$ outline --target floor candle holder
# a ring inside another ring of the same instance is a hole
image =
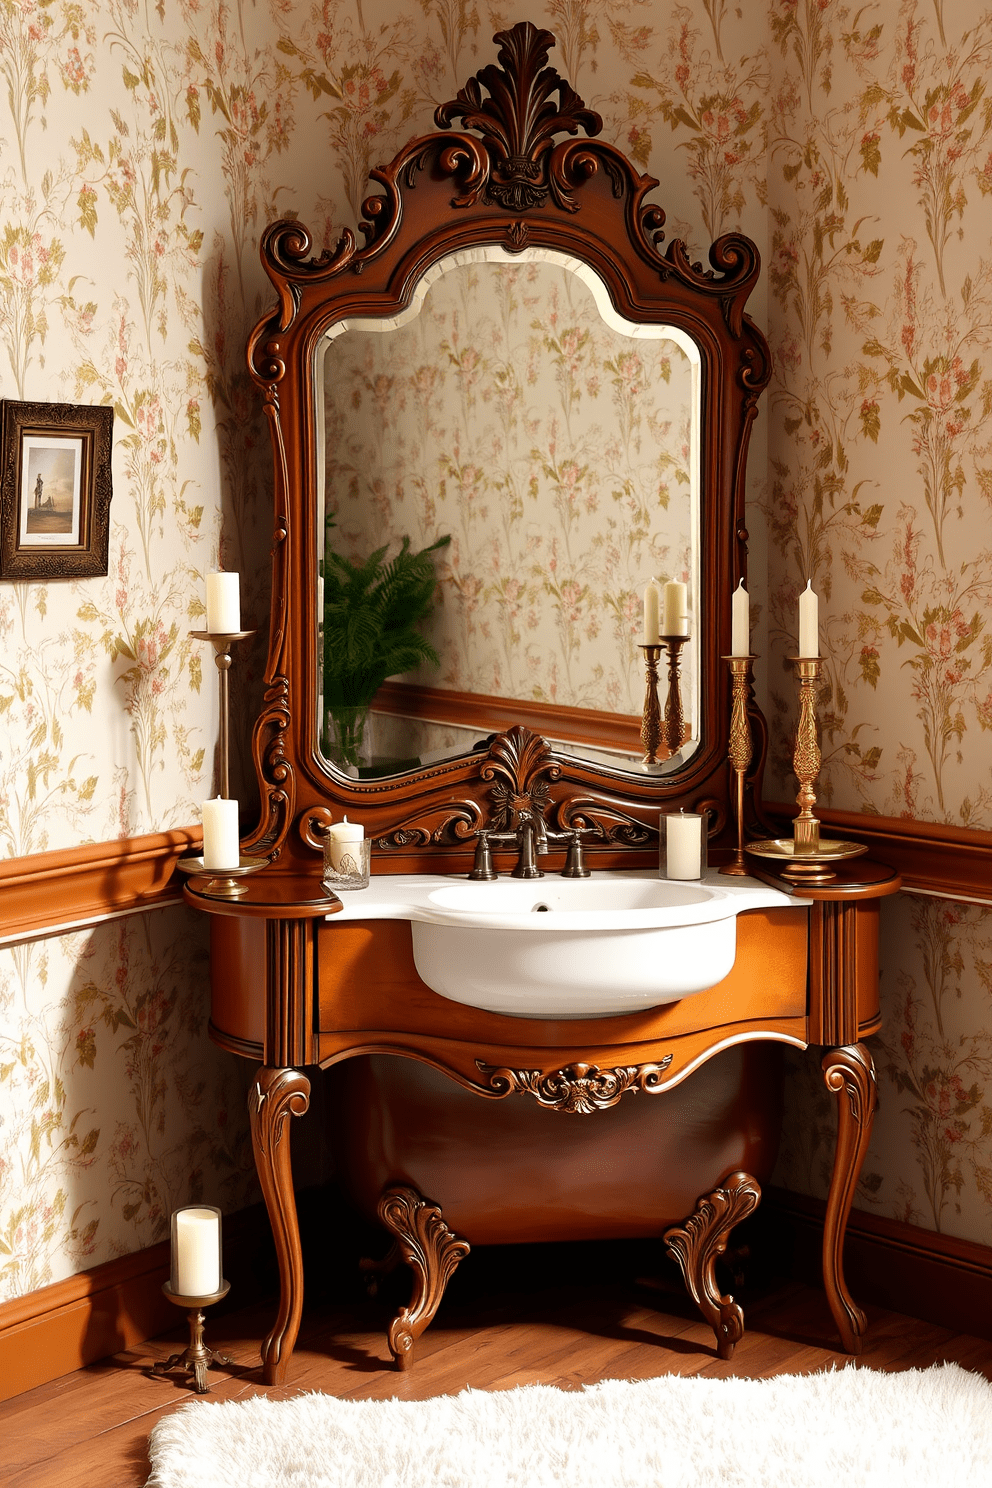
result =
[[[682,746],[684,731],[684,719],[680,681],[681,652],[689,638],[681,635],[661,635],[661,643],[668,651],[668,691],[664,717],[666,742],[671,756]]]
[[[227,1295],[231,1285],[224,1279],[219,1290],[208,1296],[196,1297],[180,1295],[173,1291],[170,1282],[163,1283],[162,1291],[173,1304],[186,1310],[190,1333],[190,1344],[185,1350],[155,1364],[150,1371],[153,1376],[162,1377],[181,1367],[185,1375],[192,1375],[194,1391],[199,1394],[207,1393],[206,1370],[224,1364],[233,1364],[234,1360],[229,1356],[210,1349],[204,1344],[204,1309],[214,1304]]]
[[[658,664],[664,647],[659,643],[637,643],[644,653],[646,674],[646,686],[640,735],[645,752],[641,762],[648,767],[661,764],[658,754],[662,736],[662,721],[658,690]]]
[[[729,664],[732,686],[732,701],[729,734],[729,760],[735,776],[734,805],[737,839],[734,859],[719,869],[720,874],[731,876],[747,876],[749,872],[744,855],[744,783],[747,770],[752,758],[752,743],[747,708],[752,668],[755,656],[750,654],[746,656],[728,656],[723,659]]]

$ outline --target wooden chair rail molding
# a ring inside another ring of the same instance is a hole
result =
[[[123,840],[84,845],[0,861],[0,944],[57,932],[68,927],[87,924],[107,916],[156,908],[166,903],[181,902],[181,884],[175,880],[174,868],[179,857],[200,851],[203,829],[197,824],[182,829],[148,834]]]
[[[992,904],[992,832],[944,825],[936,823],[816,807],[816,814],[825,827],[845,838],[865,843],[872,855],[901,874],[905,890],[944,896],[957,900]],[[794,804],[765,803],[765,808],[773,818],[788,824],[797,813]]]

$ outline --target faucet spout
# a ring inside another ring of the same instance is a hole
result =
[[[547,851],[547,837],[541,817],[527,816],[520,820],[516,834],[519,847],[518,861],[510,876],[525,879],[534,879],[544,876],[543,871],[537,865],[537,853]]]

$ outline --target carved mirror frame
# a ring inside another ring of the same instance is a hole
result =
[[[746,572],[744,489],[747,448],[758,397],[770,378],[766,340],[744,311],[760,267],[756,246],[740,234],[723,235],[709,249],[709,268],[691,262],[683,241],[663,245],[665,213],[644,198],[657,184],[614,146],[596,139],[603,123],[547,62],[554,35],[523,22],[497,36],[499,62],[482,68],[435,116],[439,132],[414,139],[370,179],[382,190],[364,201],[363,244],[348,230],[333,250],[313,257],[311,237],[297,221],[278,220],[262,236],[261,261],[278,294],[278,307],[256,326],[248,346],[248,367],[263,396],[274,452],[275,502],[271,627],[263,706],[255,727],[253,749],[261,796],[261,819],[245,850],[269,852],[287,871],[313,871],[323,825],[349,811],[365,824],[380,871],[468,870],[474,830],[490,821],[494,802],[507,792],[530,796],[554,828],[586,828],[592,867],[633,866],[656,855],[659,809],[709,812],[711,860],[731,849],[730,682],[723,656],[730,650],[731,592]],[[348,317],[393,317],[408,305],[423,274],[448,254],[493,244],[516,254],[533,245],[580,259],[600,276],[618,313],[634,323],[669,323],[693,337],[701,355],[701,536],[699,613],[700,745],[680,770],[662,778],[553,753],[541,738],[518,726],[496,739],[488,753],[462,756],[392,778],[357,782],[338,775],[320,755],[318,736],[318,527],[317,353],[330,326]],[[746,816],[760,822],[760,782],[766,746],[765,720],[749,698],[754,751],[746,793]]]

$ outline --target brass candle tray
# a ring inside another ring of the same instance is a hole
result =
[[[793,881],[811,883],[828,881],[836,876],[832,864],[865,854],[868,850],[865,845],[839,839],[820,839],[817,848],[800,848],[791,837],[745,843],[745,852],[771,861],[776,872]]]

